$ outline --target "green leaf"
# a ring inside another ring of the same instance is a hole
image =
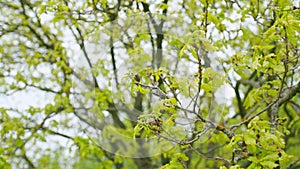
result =
[[[274,153],[270,154],[266,156],[265,156],[261,159],[259,160],[261,161],[265,161],[274,160],[279,158],[278,154]]]
[[[253,91],[252,89],[245,100],[244,105],[246,108],[250,108],[250,107],[254,106],[254,104],[260,101],[261,101],[261,95],[260,97],[261,90],[259,89],[253,89]]]
[[[192,55],[195,59],[198,59],[198,55],[197,52],[194,47],[191,46],[190,48]]]
[[[185,54],[185,50],[187,49],[187,45],[184,45],[180,51],[179,56],[181,59]]]
[[[256,134],[254,132],[250,131],[249,131],[245,133],[244,136],[244,140],[247,146],[248,145],[256,145]]]
[[[279,65],[274,65],[274,67],[273,67],[276,72],[281,73],[285,71],[285,69],[284,65],[278,64]]]
[[[261,165],[267,168],[273,169],[274,168],[278,166],[279,165],[272,161],[263,161],[259,163],[261,164]]]
[[[203,45],[205,50],[210,51],[214,51],[218,50],[218,48],[212,45],[211,45],[209,41],[205,39],[201,39],[203,40],[201,41]]]
[[[256,157],[254,156],[252,156],[248,158],[248,160],[256,164],[259,163],[260,160]]]
[[[201,85],[201,87],[204,91],[209,93],[211,90],[211,85],[205,83]]]

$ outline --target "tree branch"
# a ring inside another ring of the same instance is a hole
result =
[[[279,107],[285,102],[289,100],[293,97],[298,93],[300,92],[300,82],[298,82],[298,84],[291,87],[289,87],[285,88],[279,98],[275,100],[275,101],[271,103],[260,111],[251,117],[244,121],[241,121],[243,122],[231,126],[230,129],[233,130],[238,127],[251,121],[251,120],[265,112],[267,110],[271,108],[274,104],[278,104],[278,108]]]

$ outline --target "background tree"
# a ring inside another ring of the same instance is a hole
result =
[[[187,168],[295,168],[299,167],[299,98],[300,85],[299,78],[299,6],[297,2],[282,0],[258,1],[200,0],[174,1],[168,0],[158,1],[108,0],[66,1],[51,0],[47,1],[21,0],[12,2],[4,0],[0,2],[1,9],[0,20],[0,68],[1,85],[0,134],[0,168]]]

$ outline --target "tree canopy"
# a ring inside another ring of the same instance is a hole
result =
[[[0,168],[43,168],[56,169],[60,168],[91,169],[151,168],[172,169],[208,168],[233,169],[246,168],[295,169],[300,167],[300,59],[300,17],[299,2],[290,0],[271,0],[267,1],[253,0],[154,0],[47,0],[43,1],[29,0],[1,0],[0,8]]]

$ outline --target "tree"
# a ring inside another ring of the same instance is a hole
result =
[[[300,18],[299,5],[292,1],[281,0],[269,1],[189,0],[185,1],[105,0],[69,1],[65,0],[29,1],[21,0],[13,2],[4,0],[0,2],[1,8],[0,49],[1,103],[0,116],[0,168],[180,168],[296,168],[300,167],[299,156],[299,145],[300,113],[299,45]],[[40,102],[33,103],[34,98]]]

